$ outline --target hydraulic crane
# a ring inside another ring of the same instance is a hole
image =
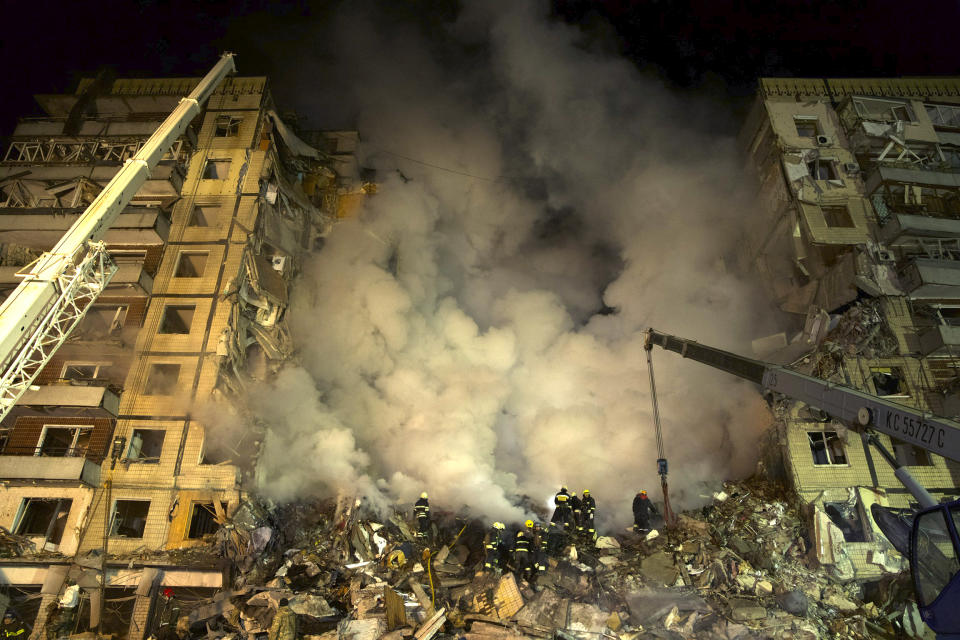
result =
[[[914,518],[908,541],[898,544],[898,531],[874,509],[874,518],[897,548],[910,558],[915,593],[923,620],[942,637],[960,637],[960,500],[940,505],[879,442],[873,432],[883,433],[960,463],[960,422],[942,417],[845,386],[793,371],[785,367],[748,358],[689,340],[661,333],[651,328],[647,330],[646,344],[648,363],[652,363],[649,353],[654,345],[760,385],[764,389],[804,403],[864,434],[866,438],[894,468],[896,476],[917,500],[922,510]],[[665,485],[665,464],[657,461]]]
[[[17,274],[24,279],[0,306],[0,421],[6,416],[53,355],[79,323],[96,298],[102,293],[117,269],[101,239],[149,176],[151,171],[200,112],[201,107],[225,77],[236,70],[232,53],[225,53],[188,96],[184,97],[134,157],[129,159],[55,246]]]

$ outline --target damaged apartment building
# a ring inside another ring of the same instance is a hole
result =
[[[749,226],[740,257],[740,269],[760,274],[771,300],[794,321],[794,336],[786,333],[756,341],[757,356],[794,366],[802,371],[946,417],[960,413],[960,79],[767,79],[761,79],[759,92],[740,138],[749,169],[759,184],[757,223]],[[811,534],[818,558],[835,576],[867,583],[907,567],[883,537],[869,513],[872,503],[907,509],[913,500],[879,452],[857,433],[824,418],[815,408],[782,402],[779,408],[778,443],[786,476],[809,509]],[[878,433],[879,442],[939,500],[960,496],[960,465],[912,445]]]
[[[251,477],[239,452],[255,449],[255,433],[225,449],[206,441],[204,425],[193,418],[197,403],[218,394],[228,398],[269,375],[293,350],[284,319],[290,283],[303,257],[339,216],[348,215],[364,192],[353,152],[359,140],[355,131],[313,132],[309,147],[275,113],[266,77],[228,77],[214,91],[204,109],[156,167],[104,238],[119,270],[80,323],[0,426],[0,595],[40,637],[52,604],[72,581],[82,588],[75,631],[95,629],[121,637],[144,638],[156,616],[156,593],[164,588],[210,593],[224,584],[224,569],[217,558],[185,554],[238,508]],[[198,79],[82,80],[74,94],[36,96],[45,116],[20,120],[0,161],[0,281],[5,298],[41,252],[50,250],[129,157],[133,156]]]

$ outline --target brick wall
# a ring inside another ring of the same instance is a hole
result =
[[[112,440],[115,420],[104,418],[87,418],[23,416],[18,418],[11,432],[9,441],[4,452],[9,455],[32,455],[33,451],[38,445],[44,425],[93,425],[93,430],[88,448],[87,457],[93,460],[101,461],[107,454]]]

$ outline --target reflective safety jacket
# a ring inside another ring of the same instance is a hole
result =
[[[587,495],[582,498],[582,509],[583,513],[589,514],[591,517],[595,513],[596,505],[595,500],[592,495]]]
[[[427,498],[421,498],[417,500],[414,506],[414,510],[415,516],[419,519],[428,517],[430,509],[429,502]]]

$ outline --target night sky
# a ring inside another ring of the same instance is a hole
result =
[[[708,93],[740,110],[759,76],[851,76],[960,75],[960,48],[956,43],[956,25],[960,24],[960,0],[905,2],[886,0],[755,2],[720,0],[697,0],[632,2],[628,0],[552,0],[554,19],[579,25],[585,47],[627,57],[640,68],[663,77],[670,86]],[[273,87],[279,96],[295,91],[288,74],[275,73],[293,61],[280,59],[286,41],[307,38],[316,30],[318,38],[342,2],[236,0],[229,2],[140,0],[136,2],[109,0],[97,3],[32,1],[8,5],[0,47],[6,66],[6,90],[0,109],[0,134],[8,135],[19,116],[38,114],[32,94],[73,91],[77,80],[109,65],[119,77],[202,75],[224,49],[236,52],[241,73],[284,78]],[[380,3],[376,11],[380,20],[412,24],[429,36],[442,33],[444,24],[456,17],[458,2],[451,0],[394,0]]]

